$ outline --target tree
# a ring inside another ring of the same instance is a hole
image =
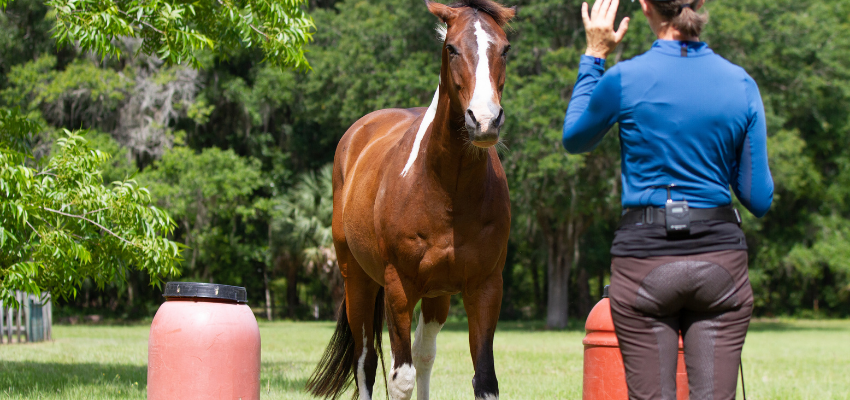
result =
[[[331,298],[330,304],[326,304],[323,308],[336,312],[344,296],[342,276],[340,274],[332,239],[331,222],[333,212],[332,195],[332,164],[327,164],[316,172],[307,172],[299,176],[294,187],[276,201],[272,214],[270,243],[271,253],[275,259],[288,261],[287,278],[287,300],[290,310],[290,316],[294,315],[294,307],[297,303],[296,283],[298,267],[305,267],[307,273],[318,277],[319,281],[327,287]]]
[[[240,264],[264,261],[262,251],[255,248],[259,245],[244,237],[243,225],[252,219],[255,212],[251,199],[252,194],[263,182],[257,160],[237,156],[233,151],[208,148],[197,154],[191,149],[181,146],[176,146],[140,174],[139,180],[148,187],[159,205],[170,212],[179,228],[175,235],[186,245],[186,272],[195,279],[212,282],[214,277],[232,282],[240,281],[239,277],[227,276],[231,273],[238,274]]]
[[[74,295],[84,279],[91,278],[100,286],[123,274],[126,268],[138,268],[148,272],[154,285],[163,277],[178,274],[180,246],[164,237],[172,233],[175,225],[165,212],[152,206],[149,192],[130,180],[115,182],[111,189],[104,187],[98,167],[109,158],[100,150],[89,150],[82,134],[65,131],[65,137],[58,140],[58,151],[41,158],[34,157],[32,145],[40,135],[40,104],[57,104],[61,123],[65,115],[65,102],[71,101],[71,119],[76,116],[93,121],[105,111],[100,106],[115,108],[115,103],[122,101],[128,80],[120,74],[112,74],[115,79],[89,79],[87,92],[72,92],[72,99],[61,97],[67,90],[37,84],[42,74],[66,75],[59,83],[72,82],[81,76],[91,76],[91,65],[79,62],[66,72],[52,72],[49,57],[43,60],[47,68],[35,66],[33,81],[16,80],[23,89],[4,93],[6,105],[35,105],[25,117],[15,108],[0,108],[0,156],[0,197],[0,247],[3,264],[0,270],[0,300],[11,300],[11,289],[37,292],[47,289],[60,296]],[[105,58],[122,56],[122,39],[129,37],[142,39],[137,52],[156,55],[170,65],[186,62],[198,68],[203,50],[209,50],[226,57],[228,51],[241,47],[260,47],[267,60],[276,65],[309,69],[302,47],[311,39],[313,22],[300,7],[301,1],[223,1],[202,3],[83,0],[50,0],[46,3],[55,9],[54,38],[61,44],[76,44],[84,51],[90,50]],[[77,116],[75,106],[81,102],[94,107]],[[166,111],[159,124],[168,123],[174,113]],[[129,125],[145,130],[145,122],[135,123],[131,115]],[[95,95],[105,90],[116,95]],[[6,8],[8,1],[0,0],[0,7]],[[167,95],[162,101],[171,102]]]
[[[83,135],[65,131],[65,137],[58,140],[58,151],[41,165],[33,165],[30,142],[31,134],[39,128],[15,110],[0,110],[0,136],[3,146],[0,156],[0,264],[0,301],[14,304],[13,290],[24,290],[33,294],[47,289],[56,296],[73,296],[84,279],[91,278],[101,287],[130,268],[145,270],[151,275],[151,284],[159,284],[161,277],[176,274],[180,260],[178,245],[164,237],[173,230],[174,224],[165,212],[152,206],[149,192],[130,180],[115,182],[109,187],[103,186],[98,167],[109,159],[105,153],[88,148]]]
[[[54,36],[59,44],[76,43],[85,51],[91,50],[101,55],[118,57],[122,55],[122,49],[115,44],[115,40],[127,37],[142,39],[141,53],[156,55],[168,63],[179,64],[185,61],[196,67],[201,66],[197,51],[207,49],[223,54],[239,47],[259,47],[267,59],[272,63],[299,68],[309,68],[302,48],[311,40],[313,23],[300,6],[303,0],[224,0],[189,3],[176,0],[149,1],[129,0],[48,0],[46,4],[56,9],[56,23],[54,27]],[[0,0],[0,6],[5,7],[7,0]]]
[[[596,223],[604,223],[615,218],[619,197],[619,154],[616,132],[609,133],[601,145],[591,153],[582,155],[567,155],[560,143],[564,113],[567,107],[575,77],[583,36],[579,2],[543,1],[525,5],[514,23],[519,32],[512,40],[514,47],[533,50],[524,52],[509,63],[509,80],[503,97],[507,116],[505,139],[510,150],[504,157],[508,177],[511,181],[511,198],[514,211],[514,238],[521,240],[538,237],[538,245],[545,249],[546,300],[545,305],[547,327],[559,329],[566,327],[571,306],[570,288],[574,286],[571,274],[576,270],[582,275],[576,286],[583,291],[581,299],[590,298],[587,272],[579,268],[585,232]],[[585,299],[580,315],[588,312],[590,304]],[[595,243],[590,246],[603,246],[611,244]]]

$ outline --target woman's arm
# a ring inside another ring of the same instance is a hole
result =
[[[614,31],[613,26],[620,0],[596,0],[590,13],[586,2],[582,4],[582,16],[586,34],[587,48],[585,55],[581,57],[578,76],[573,91],[564,122],[562,143],[569,153],[577,153],[590,151],[597,145],[607,131],[614,123],[619,112],[620,84],[619,74],[612,71],[603,78],[604,68],[604,60],[619,44],[628,30],[629,17],[624,18],[621,22],[618,30]]]
[[[773,199],[774,183],[769,169],[767,149],[767,135],[764,106],[756,83],[748,76],[746,80],[746,87],[749,110],[749,118],[747,132],[738,155],[737,168],[732,187],[741,203],[757,217],[763,217],[769,209]]]
[[[604,135],[616,121],[619,114],[621,89],[619,69],[615,68],[603,76],[604,67],[596,62],[594,57],[583,55],[581,61],[578,75],[564,121],[562,143],[566,150],[573,154],[591,151],[600,142]]]

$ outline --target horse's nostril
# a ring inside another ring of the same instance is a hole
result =
[[[469,110],[468,108],[467,113],[472,120],[476,122],[478,122],[477,121],[473,112],[470,108]]]
[[[504,122],[504,112],[503,108],[500,107],[500,110],[498,115],[496,119],[496,126],[501,126]]]

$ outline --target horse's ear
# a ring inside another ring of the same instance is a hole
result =
[[[430,12],[442,20],[444,23],[449,24],[456,18],[458,14],[457,10],[446,5],[428,0],[424,0]]]

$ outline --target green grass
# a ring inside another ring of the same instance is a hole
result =
[[[0,399],[145,399],[148,325],[133,326],[56,326],[54,330],[55,342],[23,345],[0,345]],[[762,321],[752,323],[744,351],[744,367],[749,399],[850,399],[850,321]],[[502,399],[581,399],[582,354],[582,331],[553,332],[540,330],[538,324],[502,323],[496,335],[495,354]],[[278,323],[260,323],[263,343],[262,394],[263,399],[307,399],[303,386],[334,329],[334,323]],[[449,323],[438,338],[438,354],[432,378],[432,399],[473,399],[471,385],[472,371],[465,324]],[[380,379],[375,393],[383,393],[383,383]]]

